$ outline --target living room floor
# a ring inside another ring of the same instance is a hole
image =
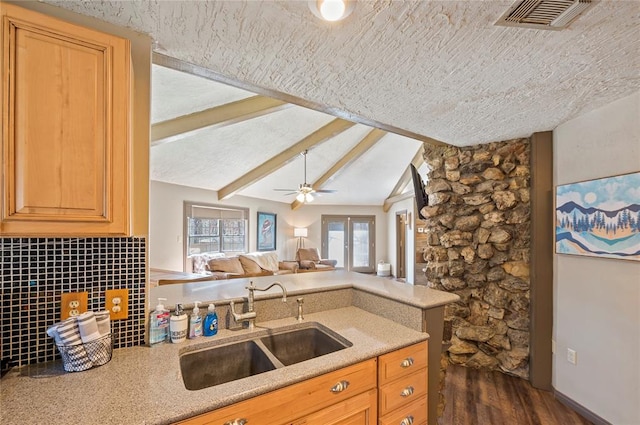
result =
[[[449,365],[447,369],[444,388],[445,408],[442,416],[438,418],[438,425],[594,425],[555,399],[551,392],[536,389],[526,380],[495,371],[479,370],[456,365]]]

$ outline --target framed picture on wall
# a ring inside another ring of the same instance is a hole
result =
[[[257,251],[272,251],[276,249],[276,223],[277,215],[272,213],[258,212],[257,215]]]
[[[640,261],[640,172],[563,185],[556,187],[555,227],[555,241],[556,253]]]

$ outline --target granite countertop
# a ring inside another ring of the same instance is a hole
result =
[[[258,313],[255,331],[221,329],[215,337],[188,340],[181,344],[163,344],[153,347],[140,346],[115,350],[111,362],[94,369],[73,373],[65,373],[60,361],[13,369],[0,380],[0,423],[40,424],[97,423],[122,424],[167,424],[203,413],[369,359],[427,339],[427,334],[398,323],[406,323],[396,318],[391,320],[352,305],[306,314],[304,322],[324,325],[352,343],[348,348],[303,362],[235,381],[196,391],[188,391],[183,384],[178,357],[187,352],[250,337],[257,337],[270,330],[298,325],[294,317],[275,319],[264,312]],[[450,303],[460,299],[457,295],[374,276],[338,270],[334,271],[169,285],[152,288],[148,297],[149,307],[153,306],[157,297],[167,298],[166,306],[171,309],[180,301],[188,310],[195,302],[225,304],[231,300],[246,301],[248,283],[253,280],[258,287],[265,287],[278,280],[285,287],[290,297],[306,294],[320,294],[342,289],[362,291],[416,308],[412,311],[392,306],[396,315],[419,314],[418,323],[422,320],[421,311]],[[256,300],[282,297],[281,289],[275,287],[268,291],[255,293]]]
[[[428,339],[428,334],[413,330],[353,306],[305,315],[305,322],[317,322],[331,329],[352,343],[351,347],[310,360],[239,380],[196,391],[185,390],[179,366],[179,355],[189,351],[242,338],[248,334],[296,324],[295,317],[257,323],[255,331],[222,329],[215,337],[189,340],[181,344],[163,344],[153,347],[142,346],[115,350],[111,361],[104,365],[84,372],[64,373],[60,361],[11,370],[0,382],[0,423],[41,424],[97,423],[120,424],[165,424],[184,419],[359,362]]]

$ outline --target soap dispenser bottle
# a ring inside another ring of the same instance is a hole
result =
[[[172,343],[180,343],[186,340],[187,335],[188,331],[188,320],[187,315],[188,314],[184,313],[182,304],[176,304],[175,314],[171,316],[170,321],[170,331],[171,339]]]
[[[149,328],[150,332],[149,341],[149,345],[155,345],[166,342],[168,338],[170,314],[165,308],[161,301],[166,301],[166,298],[158,298],[158,304],[155,309],[150,315],[150,321]]]
[[[217,334],[218,328],[218,318],[217,314],[215,310],[215,304],[209,304],[208,308],[208,312],[205,318],[204,325],[204,331],[203,329],[204,336],[213,336]]]
[[[199,310],[198,305],[201,301],[194,301],[195,306],[190,317],[189,324],[189,338],[194,339],[202,336],[203,331],[202,326],[202,318],[199,314]]]

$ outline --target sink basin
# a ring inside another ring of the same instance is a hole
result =
[[[197,351],[185,354],[180,357],[180,366],[185,386],[189,390],[197,390],[258,374],[277,368],[265,352],[252,340],[235,343]]]
[[[286,366],[328,354],[351,346],[351,343],[328,329],[314,326],[285,332],[272,334],[262,338],[260,340],[271,353],[281,362]]]
[[[352,346],[351,342],[329,329],[318,323],[311,322],[282,329],[265,330],[248,336],[243,340],[201,349],[180,355],[180,367],[185,387],[189,390],[197,390],[233,381],[291,365],[331,353]]]

